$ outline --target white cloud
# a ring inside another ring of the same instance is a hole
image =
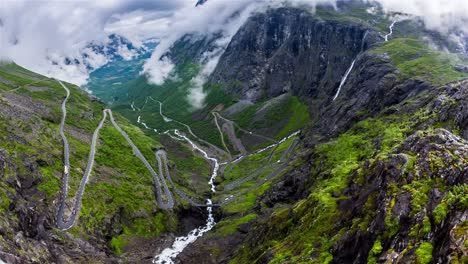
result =
[[[226,48],[232,37],[251,14],[255,12],[261,12],[268,7],[279,7],[285,5],[302,6],[309,7],[313,13],[317,4],[330,4],[336,7],[336,1],[330,0],[298,0],[280,1],[270,0],[250,1],[246,0],[228,1],[218,1],[212,0],[199,7],[187,6],[175,12],[171,18],[166,19],[168,32],[160,31],[161,42],[144,66],[144,71],[151,76],[156,73],[155,77],[148,79],[153,83],[160,84],[169,76],[170,72],[166,70],[157,70],[158,68],[167,67],[167,60],[160,60],[164,54],[176,41],[186,34],[201,35],[208,36],[214,34],[221,34],[221,39],[215,48],[219,54]],[[468,0],[455,0],[451,1],[441,0],[369,0],[369,2],[380,3],[385,12],[400,12],[422,17],[428,28],[446,32],[452,29],[463,27],[463,31],[468,32],[468,28],[464,25],[468,15]],[[203,106],[205,95],[202,88],[203,84],[218,62],[220,54],[216,56],[208,56],[207,61],[199,75],[192,80],[193,86],[188,95],[188,100],[195,109]],[[395,19],[401,19],[400,17],[390,14]]]
[[[0,59],[8,59],[32,70],[47,75],[51,75],[80,85],[86,83],[89,73],[87,68],[81,60],[79,64],[66,65],[65,58],[81,58],[81,51],[89,42],[100,43],[107,41],[107,36],[111,33],[120,33],[134,41],[137,46],[142,43],[138,40],[146,34],[138,34],[138,25],[148,23],[147,19],[157,20],[167,17],[167,13],[184,5],[188,0],[155,1],[151,0],[104,0],[97,1],[85,0],[51,0],[47,1],[27,0],[19,0],[15,1],[0,1],[0,18],[2,22],[0,29]],[[96,66],[102,65],[105,61],[103,57],[88,50],[90,64]],[[126,28],[115,26],[120,17],[128,19]],[[131,55],[127,50],[123,49],[118,52],[127,60]],[[145,12],[152,15],[143,16],[141,20],[131,18],[131,17]]]
[[[378,0],[376,1],[370,1],[380,3],[385,11],[390,12],[399,12],[406,13],[421,17],[428,28],[440,31],[445,34],[450,30],[459,29],[468,34],[468,28],[467,24],[468,20],[468,1],[464,0]]]
[[[204,62],[203,68],[199,74],[191,80],[192,86],[187,97],[188,101],[194,110],[203,108],[205,103],[205,99],[207,95],[203,90],[203,86],[207,79],[211,74],[214,70],[222,54],[226,44],[217,47],[213,51],[209,52],[205,52],[202,56],[202,62]],[[217,41],[221,44],[224,44],[223,38],[221,41]]]
[[[175,66],[171,61],[169,58],[165,57],[163,59],[159,60],[157,67],[148,68],[146,72],[148,74],[148,78],[149,82],[153,84],[160,85],[164,83],[164,82],[167,78],[174,68]]]
[[[91,67],[94,69],[96,69],[104,65],[108,62],[108,58],[102,54],[96,53],[90,48],[85,48],[80,51],[88,55],[88,58],[87,56],[86,61],[89,65]]]
[[[121,56],[124,60],[130,60],[134,58],[137,54],[138,53],[134,50],[129,50],[127,46],[123,45],[124,46],[119,46],[118,49],[117,54]]]
[[[98,1],[86,0],[22,0],[10,1],[0,0],[0,58],[8,58],[32,70],[80,84],[85,83],[89,72],[83,63],[67,65],[63,62],[65,57],[78,58],[82,49],[91,41],[97,43],[106,41],[106,37],[111,33],[117,33],[125,36],[138,46],[147,38],[152,37],[160,43],[144,67],[144,72],[149,73],[151,83],[161,83],[169,74],[174,65],[167,60],[161,62],[160,58],[176,40],[188,33],[203,35],[221,34],[224,42],[219,42],[215,48],[222,51],[239,28],[253,12],[260,12],[270,6],[280,6],[286,4],[309,6],[312,12],[316,4],[327,3],[336,4],[336,0],[208,0],[205,4],[194,8],[196,0],[102,0]],[[446,32],[456,29],[457,34],[452,34],[452,38],[461,43],[465,40],[462,33],[468,34],[468,0],[366,0],[380,3],[386,11],[410,13],[414,15],[421,16],[428,28]],[[98,66],[107,61],[101,56],[89,53],[91,65]],[[123,49],[119,51],[127,60],[132,55]],[[217,61],[216,56],[206,61]],[[50,62],[55,61],[55,66]],[[205,80],[206,76],[199,79]]]

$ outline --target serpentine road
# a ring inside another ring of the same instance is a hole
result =
[[[103,112],[103,118],[94,132],[90,149],[87,166],[82,178],[80,185],[75,198],[75,201],[71,215],[69,219],[65,220],[64,215],[68,193],[68,184],[70,171],[69,152],[69,145],[64,130],[65,122],[67,113],[66,108],[66,104],[70,96],[70,90],[60,81],[58,81],[67,93],[66,97],[62,103],[62,117],[59,129],[60,136],[62,137],[64,148],[64,169],[62,191],[62,198],[59,206],[57,218],[57,227],[64,230],[71,228],[75,223],[80,211],[82,198],[88,179],[93,167],[97,141],[99,132],[107,118],[107,114],[108,114],[113,125],[125,138],[131,147],[135,155],[140,159],[150,172],[152,174],[156,190],[156,198],[159,206],[163,209],[171,209],[174,205],[174,201],[171,193],[163,177],[159,177],[146,159],[132,141],[125,131],[122,130],[115,121],[111,109],[105,109]],[[164,203],[161,186],[161,182],[163,187],[166,200]]]
[[[96,144],[99,131],[102,127],[105,120],[107,116],[107,112],[105,110],[103,118],[94,132],[87,166],[82,178],[70,218],[67,222],[63,217],[66,204],[66,200],[68,193],[68,184],[70,168],[69,157],[69,144],[64,132],[64,128],[66,117],[66,104],[70,96],[70,92],[68,88],[60,81],[58,81],[66,91],[67,93],[66,97],[62,103],[61,107],[62,111],[62,117],[59,129],[60,136],[62,137],[64,149],[64,168],[62,192],[62,199],[59,208],[58,212],[57,221],[58,228],[65,230],[71,228],[74,224],[79,213],[81,206],[81,202],[82,196],[84,192],[86,183],[93,167]]]
[[[238,125],[237,123],[222,116],[219,112],[214,111],[212,112],[214,116],[219,118],[225,121],[226,122],[232,123],[238,130],[251,135],[264,139],[268,141],[276,142],[276,140],[266,136],[254,133],[243,128]]]
[[[156,199],[158,204],[161,209],[169,209],[174,207],[174,200],[166,182],[165,178],[167,178],[175,193],[190,204],[200,207],[207,207],[208,215],[206,225],[193,230],[186,236],[177,237],[172,246],[165,249],[158,255],[153,258],[153,263],[172,263],[172,261],[185,247],[213,228],[216,223],[212,213],[212,208],[216,206],[221,206],[230,202],[256,188],[275,177],[278,173],[285,169],[291,159],[292,159],[294,150],[299,141],[295,139],[279,160],[267,166],[270,162],[274,153],[279,145],[288,139],[298,134],[298,131],[272,145],[244,156],[247,156],[259,153],[270,148],[274,148],[263,165],[254,172],[232,183],[227,185],[226,190],[231,190],[254,178],[267,170],[273,170],[266,177],[255,184],[239,193],[229,196],[216,205],[208,198],[205,204],[195,201],[177,187],[174,183],[170,174],[166,152],[162,149],[155,151],[155,156],[158,164],[159,172],[159,176],[155,171],[147,160],[136,146],[128,135],[116,122],[110,109],[104,109],[102,119],[94,131],[90,148],[86,169],[82,177],[79,188],[76,194],[73,208],[68,220],[65,220],[65,210],[67,207],[68,185],[70,172],[69,151],[69,145],[64,130],[67,113],[66,104],[70,96],[70,91],[61,81],[57,80],[66,92],[66,96],[61,105],[62,117],[59,127],[60,136],[62,137],[64,149],[63,159],[64,167],[62,191],[62,195],[57,214],[57,225],[59,229],[66,230],[74,226],[79,215],[82,204],[82,199],[88,180],[93,168],[97,142],[100,129],[103,127],[108,115],[112,124],[126,140],[132,149],[135,156],[141,160],[153,177],[156,193]],[[214,163],[214,167],[209,181],[212,193],[216,192],[214,180],[217,176],[220,165],[217,159],[209,156],[208,153],[198,146],[185,135],[180,132],[176,129],[173,130],[174,135],[171,135],[169,130],[164,133],[169,135],[175,140],[182,140],[186,141],[196,150],[203,154],[204,158]],[[191,135],[202,142],[209,143],[197,137],[188,125],[166,117],[162,113],[162,103],[158,101],[160,105],[160,113],[166,122],[174,121],[186,127]],[[136,109],[135,108],[132,102],[132,109]]]
[[[67,221],[65,218],[65,210],[67,207],[68,187],[70,171],[69,152],[69,144],[66,136],[64,130],[67,113],[66,105],[70,96],[70,91],[61,81],[57,80],[66,92],[66,96],[61,105],[62,117],[59,127],[59,132],[63,142],[64,150],[63,157],[64,168],[61,199],[58,210],[57,217],[57,225],[59,229],[66,230],[74,226],[79,215],[82,204],[82,199],[88,180],[93,168],[96,149],[100,129],[103,127],[108,115],[112,124],[126,140],[132,149],[135,156],[139,158],[152,175],[156,191],[156,198],[158,205],[161,209],[169,209],[174,207],[174,199],[165,179],[166,177],[171,185],[174,192],[187,202],[195,206],[202,207],[208,207],[210,215],[207,223],[208,231],[214,224],[214,220],[210,221],[212,207],[220,206],[232,201],[241,195],[262,184],[276,175],[286,166],[297,143],[296,140],[278,161],[266,168],[272,157],[274,151],[270,154],[267,161],[256,172],[230,184],[226,189],[231,190],[241,185],[245,182],[255,177],[267,169],[277,169],[266,178],[250,188],[243,192],[235,195],[231,195],[220,203],[214,205],[210,199],[204,204],[196,201],[175,186],[169,171],[167,156],[165,150],[156,150],[155,154],[159,169],[159,176],[155,171],[147,160],[136,146],[128,135],[116,122],[110,109],[103,109],[103,117],[93,134],[87,165],[81,180],[79,188],[75,196],[75,200],[71,214]],[[174,128],[174,139],[187,141],[191,145],[193,149],[201,152],[206,159],[213,162],[214,166],[209,183],[214,194],[215,190],[214,179],[216,178],[220,165],[217,159],[211,157],[185,135]],[[276,147],[287,139],[297,134],[297,132],[266,148]],[[172,120],[185,126],[194,137],[199,138],[194,135],[189,126],[180,122]],[[251,154],[260,152],[257,151]]]
[[[157,100],[156,100],[150,96],[148,98],[153,101],[159,103],[159,108],[161,117],[162,117],[165,122],[174,122],[187,128],[188,132],[196,139],[204,144],[209,146],[218,152],[222,155],[227,155],[228,153],[216,146],[197,136],[192,130],[190,126],[184,123],[174,119],[168,117],[163,114],[162,109],[163,104],[161,101]]]

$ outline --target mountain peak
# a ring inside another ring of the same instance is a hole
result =
[[[196,6],[202,5],[208,1],[206,0],[198,0],[195,6],[198,7]]]

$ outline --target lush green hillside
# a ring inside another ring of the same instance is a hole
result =
[[[47,242],[41,249],[55,243],[67,250],[66,244],[74,249],[79,238],[90,241],[97,255],[90,255],[88,259],[101,258],[97,252],[105,248],[120,254],[127,243],[130,249],[133,244],[137,245],[147,238],[154,238],[162,232],[179,230],[178,219],[176,213],[159,210],[154,195],[153,179],[139,159],[132,155],[132,150],[117,130],[107,121],[100,133],[94,171],[87,185],[83,200],[83,206],[77,225],[65,233],[55,229],[56,204],[58,200],[62,183],[62,141],[58,134],[58,126],[61,115],[60,105],[66,93],[57,81],[30,72],[14,64],[2,63],[0,67],[0,138],[0,174],[4,180],[1,185],[3,221],[12,227],[2,238],[3,249],[13,252],[21,250],[10,241],[14,238],[14,230],[21,230],[35,234],[39,231]],[[86,165],[92,133],[102,118],[103,105],[72,84],[66,84],[71,90],[71,96],[67,105],[68,112],[65,130],[70,143],[71,173],[69,198],[73,197],[77,189]],[[184,146],[177,146],[178,150],[170,155],[179,183],[183,186],[193,186],[189,189],[195,194],[205,192],[209,174],[209,165],[202,159],[194,156],[189,148]],[[153,166],[156,166],[153,150],[163,145],[147,136],[139,129],[120,116],[116,115],[117,122],[129,135]],[[49,259],[51,253],[32,252],[27,249],[20,249],[31,258]],[[23,221],[26,216],[36,220],[25,227]],[[38,224],[37,220],[42,217],[46,220]],[[22,204],[29,206],[22,210]],[[193,184],[194,178],[198,183]]]

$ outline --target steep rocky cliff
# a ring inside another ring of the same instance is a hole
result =
[[[352,128],[331,141],[312,146],[313,150],[305,159],[306,163],[285,176],[278,184],[257,201],[273,209],[274,213],[255,223],[246,237],[246,242],[234,255],[237,261],[255,261],[261,263],[289,261],[296,262],[368,263],[385,262],[397,263],[406,262],[428,263],[432,260],[438,263],[464,263],[467,259],[466,241],[467,187],[468,143],[466,139],[466,105],[468,101],[468,82],[437,88],[423,99],[399,104],[375,119],[358,122]],[[301,194],[297,202],[291,202],[291,196]],[[414,111],[418,114],[409,114],[411,120],[404,121],[406,115]]]
[[[271,98],[287,92],[312,98],[323,98],[332,95],[338,88],[341,78],[358,54],[373,45],[378,39],[378,34],[374,31],[359,24],[345,21],[324,20],[313,16],[307,11],[293,8],[280,8],[256,15],[250,18],[232,39],[211,77],[211,81],[222,84],[227,91],[244,99],[255,101],[265,98]]]

